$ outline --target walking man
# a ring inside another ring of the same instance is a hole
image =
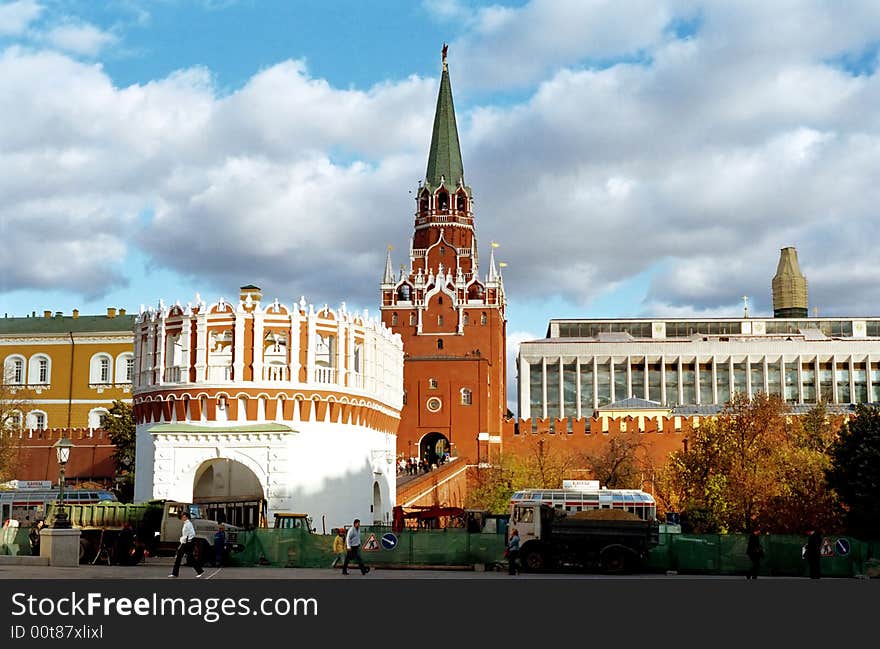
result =
[[[751,567],[747,575],[747,579],[757,579],[759,573],[761,560],[764,554],[764,551],[761,543],[760,532],[758,529],[754,529],[749,536],[746,553],[751,562]]]
[[[187,512],[182,512],[181,517],[184,522],[172,572],[167,576],[174,578],[178,577],[182,558],[186,555],[196,573],[197,578],[201,577],[204,571],[199,561],[193,552],[195,533],[194,527]]]
[[[341,526],[338,530],[338,534],[334,537],[332,549],[335,558],[331,564],[331,568],[335,568],[339,565],[344,562],[346,553],[345,536],[345,529]]]
[[[810,530],[806,546],[806,557],[809,568],[809,575],[811,579],[820,579],[821,575],[820,564],[821,553],[822,535],[818,530]]]
[[[342,574],[348,575],[348,564],[351,559],[356,559],[362,574],[366,574],[370,569],[364,565],[360,553],[360,548],[361,542],[359,529],[360,523],[360,519],[354,519],[352,527],[348,531],[346,538],[346,556],[342,568]]]

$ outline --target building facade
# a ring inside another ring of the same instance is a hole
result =
[[[414,230],[409,255],[409,268],[402,267],[396,277],[389,249],[381,289],[381,315],[383,323],[401,336],[404,350],[404,402],[398,434],[398,453],[408,457],[417,456],[431,463],[444,451],[476,462],[487,456],[490,442],[498,443],[506,407],[506,328],[504,287],[492,250],[486,274],[480,278],[472,189],[465,182],[448,68],[444,52],[441,78],[425,181],[417,188]]]
[[[245,286],[234,304],[221,299],[210,305],[203,302],[144,310],[135,325],[136,372],[133,398],[137,433],[135,500],[165,498],[204,503],[238,500],[264,500],[270,521],[274,511],[300,511],[329,526],[343,525],[358,517],[365,521],[387,521],[395,501],[395,437],[402,405],[403,364],[401,339],[376,319],[344,309],[316,308],[302,300],[294,305],[263,304],[259,287]]]
[[[806,278],[801,274],[794,247],[782,248],[776,275],[771,282],[775,317],[722,318],[576,319],[551,319],[545,339],[522,343],[519,352],[519,408],[521,418],[578,419],[622,410],[614,405],[626,399],[642,400],[648,408],[663,408],[671,414],[715,414],[739,392],[751,397],[758,392],[781,397],[794,412],[801,412],[822,401],[839,411],[851,410],[854,404],[880,402],[880,317],[808,318]]]
[[[103,433],[101,420],[115,400],[130,402],[134,368],[133,339],[134,316],[126,314],[125,309],[108,308],[105,315],[80,315],[76,309],[68,317],[59,312],[44,311],[43,316],[0,318],[0,356],[3,360],[3,395],[7,434],[16,434],[21,440],[22,453],[17,478],[23,480],[57,480],[58,469],[51,446],[61,435],[71,438],[77,447],[72,453],[66,476],[73,481],[111,482],[114,476],[113,446]]]

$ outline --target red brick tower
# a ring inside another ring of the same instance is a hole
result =
[[[502,278],[497,271],[493,250],[486,275],[480,278],[471,188],[465,184],[450,82],[444,47],[443,66],[425,182],[419,184],[408,274],[402,265],[399,277],[395,277],[389,250],[382,282],[382,321],[402,336],[404,349],[404,403],[397,439],[398,453],[434,460],[443,450],[475,462],[488,459],[489,443],[499,443],[503,418],[506,412],[506,334],[505,301]]]

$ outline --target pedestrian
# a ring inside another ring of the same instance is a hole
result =
[[[37,520],[35,524],[32,526],[28,536],[33,556],[39,556],[40,552],[40,532],[43,528],[45,524],[44,524],[43,520]]]
[[[225,555],[226,540],[225,525],[220,524],[217,531],[214,534],[213,540],[214,546],[214,567],[220,567],[223,565],[224,553]]]
[[[195,530],[193,525],[187,512],[182,512],[180,516],[183,521],[183,525],[181,533],[180,542],[176,552],[175,561],[172,571],[167,577],[177,578],[179,574],[180,565],[184,555],[189,559],[191,565],[195,571],[197,578],[201,577],[204,571],[199,560],[193,552],[195,536]]]
[[[760,564],[764,551],[761,543],[760,532],[757,528],[749,535],[746,553],[751,562],[751,566],[747,574],[747,579],[757,579],[759,574]]]
[[[362,574],[369,572],[370,568],[365,566],[360,555],[360,547],[361,543],[359,530],[360,524],[360,520],[356,518],[353,522],[352,526],[348,531],[345,542],[347,551],[342,568],[342,574],[348,575],[348,564],[351,559],[356,559]]]
[[[805,557],[808,563],[809,571],[809,577],[812,579],[820,579],[820,556],[822,540],[822,534],[817,530],[812,530],[808,532],[808,540],[807,538]]]
[[[332,549],[335,558],[331,564],[331,568],[335,568],[339,565],[344,562],[346,553],[345,528],[340,527],[336,536],[334,537]]]
[[[518,559],[520,539],[516,528],[511,529],[507,547],[508,567],[509,575],[516,575],[519,571],[517,560]]]
[[[130,523],[126,521],[116,538],[113,547],[112,563],[116,565],[132,565],[133,560],[134,538],[134,532]]]

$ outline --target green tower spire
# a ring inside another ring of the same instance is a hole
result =
[[[446,59],[448,45],[444,44],[442,52],[442,74],[436,109],[426,175],[426,180],[428,185],[435,188],[441,184],[441,176],[445,177],[445,183],[447,187],[454,190],[459,180],[463,180],[463,167],[457,130],[451,87]]]

